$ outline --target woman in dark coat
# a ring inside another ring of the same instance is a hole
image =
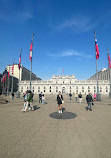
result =
[[[63,97],[60,91],[59,92],[58,96],[57,94],[57,99],[58,109],[58,113],[62,113],[62,105]]]

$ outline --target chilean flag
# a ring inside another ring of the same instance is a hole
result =
[[[13,63],[12,70],[12,74],[13,76],[14,65]]]
[[[108,59],[110,62],[110,55],[108,53]]]
[[[19,69],[20,71],[21,61],[21,54],[20,52],[19,63]]]
[[[31,42],[30,49],[29,59],[31,62],[32,58],[32,44]]]
[[[95,39],[95,45],[96,55],[96,59],[99,59],[99,50],[97,42],[97,39]]]

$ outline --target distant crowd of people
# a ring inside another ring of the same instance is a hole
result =
[[[34,94],[29,90],[27,90],[23,95],[24,99],[24,103],[23,108],[24,109],[20,110],[25,112],[30,110],[34,111],[33,100],[33,98]],[[92,95],[89,93],[90,94],[86,95],[86,101],[88,105],[87,104],[86,110],[90,109],[88,110],[92,111],[92,105],[94,105],[94,101],[95,101],[97,96],[96,95],[95,93],[93,98]],[[62,106],[64,102],[63,97],[63,96],[59,90],[58,96],[57,94],[57,98],[56,101],[57,99],[58,109],[58,113],[62,113],[63,112],[62,110]],[[75,97],[75,102],[79,101],[77,102],[82,103],[82,96],[81,91],[78,95],[76,92]],[[39,104],[43,104],[44,106],[45,102],[45,95],[41,93],[39,95]],[[72,100],[72,95],[70,92],[69,95],[70,100]],[[12,100],[14,96],[12,93]]]

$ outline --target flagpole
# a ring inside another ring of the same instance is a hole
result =
[[[7,91],[7,95],[9,95],[9,69],[8,71],[8,84]]]
[[[31,58],[31,65],[30,78],[30,92],[31,90],[31,82],[32,70],[32,56]],[[33,47],[33,40],[34,32],[32,35],[32,49]]]
[[[110,87],[109,94],[109,98],[111,98],[111,81],[110,70],[109,59],[108,62],[108,66],[109,78],[109,89]],[[109,54],[108,51],[108,47],[107,49],[107,58]]]
[[[6,96],[6,91],[7,85],[7,81],[6,77],[7,77],[5,73],[5,94]]]
[[[97,57],[96,60],[96,74],[97,86],[97,94],[96,101],[101,101],[99,90],[98,75],[98,71],[97,62]],[[96,40],[96,32],[94,30],[94,36]]]
[[[18,88],[18,93],[17,97],[20,98],[20,71],[21,65],[21,61],[19,61],[19,65],[20,63],[19,68],[19,75]],[[22,49],[21,48],[19,60],[22,60],[20,59],[21,57]]]
[[[3,85],[2,90],[2,94],[4,94],[4,79],[3,80]],[[2,77],[4,78],[4,76]]]
[[[12,77],[12,86],[11,93],[13,93],[13,76],[14,72],[13,72]],[[14,61],[13,64],[14,66]],[[14,71],[14,67],[13,70]],[[14,58],[14,60],[15,60],[15,59]]]

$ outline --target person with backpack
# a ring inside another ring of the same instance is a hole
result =
[[[82,101],[82,96],[81,91],[78,96],[79,100],[79,103],[83,102]]]
[[[63,97],[60,91],[59,92],[58,96],[57,94],[57,99],[58,109],[58,113],[62,113],[62,109]]]
[[[27,96],[27,100],[26,107],[24,111],[27,111],[29,104],[30,106],[30,107],[34,112],[33,102],[32,104],[33,100],[33,94],[29,89]]]
[[[90,111],[92,111],[91,105],[93,101],[91,94],[90,93],[86,96],[86,100],[88,105],[86,108],[86,112],[89,108],[90,105]]]

